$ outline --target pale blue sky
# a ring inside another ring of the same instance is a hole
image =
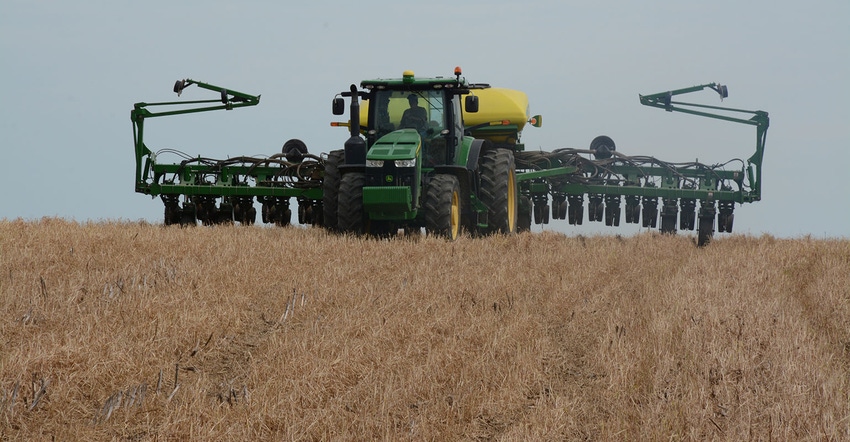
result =
[[[666,160],[717,163],[752,155],[756,136],[752,127],[661,111],[639,105],[638,95],[712,82],[727,84],[731,95],[722,105],[769,111],[771,119],[764,162],[763,201],[736,207],[735,231],[790,237],[810,234],[816,237],[850,236],[850,4],[847,0],[781,1],[508,2],[500,1],[359,2],[197,1],[100,1],[78,2],[5,0],[0,5],[0,59],[4,92],[0,114],[0,187],[0,219],[58,217],[79,220],[162,220],[162,202],[133,192],[133,145],[129,113],[134,102],[174,100],[171,87],[176,79],[191,78],[262,96],[260,106],[234,111],[149,120],[146,133],[148,145],[155,150],[166,147],[213,157],[276,153],[287,138],[302,138],[314,154],[341,147],[348,134],[330,126],[332,96],[365,78],[398,76],[408,68],[420,75],[448,75],[459,64],[470,81],[523,90],[529,95],[532,113],[544,115],[544,127],[527,129],[522,138],[529,149],[584,148],[596,134],[610,135],[625,154],[650,155]],[[575,233],[601,232],[627,234],[640,230],[635,226],[608,228],[597,223],[577,227],[555,220],[544,229]],[[687,96],[687,101],[721,104],[711,91]],[[199,89],[191,88],[182,99],[210,98]]]

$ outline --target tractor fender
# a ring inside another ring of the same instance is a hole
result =
[[[456,176],[460,184],[461,195],[469,195],[471,192],[471,180],[470,178],[472,175],[468,169],[463,166],[449,165],[442,165],[434,167],[434,172],[437,174],[448,174]]]
[[[489,141],[482,139],[475,139],[471,143],[466,163],[466,169],[470,171],[476,171],[478,168],[478,162],[481,152],[489,148],[491,143]]]
[[[350,172],[365,172],[366,170],[365,164],[340,164],[338,167],[339,174],[341,176]]]

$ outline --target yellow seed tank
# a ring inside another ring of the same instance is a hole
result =
[[[516,90],[503,88],[487,88],[474,90],[470,93],[479,97],[479,112],[472,113],[463,112],[464,124],[468,127],[494,121],[508,120],[510,125],[515,125],[517,131],[521,131],[528,120],[528,97],[524,92]]]

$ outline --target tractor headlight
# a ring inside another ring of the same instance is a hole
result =
[[[416,165],[416,160],[414,157],[413,159],[401,160],[395,160],[395,165],[398,167],[415,167]]]
[[[374,167],[379,168],[384,166],[384,160],[371,160],[367,159],[366,162],[366,167]]]

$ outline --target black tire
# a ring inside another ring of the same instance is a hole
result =
[[[349,172],[340,179],[338,202],[338,212],[337,214],[339,231],[346,233],[361,234],[365,233],[366,217],[363,208],[363,188],[365,184],[365,173],[359,172]]]
[[[591,198],[588,202],[588,221],[593,222],[597,221],[596,219],[596,215],[597,211],[596,208],[598,203],[592,199]]]
[[[658,212],[658,202],[657,198],[651,197],[644,197],[642,200],[642,227],[654,228],[657,226]]]
[[[427,234],[441,237],[451,240],[456,240],[460,233],[462,206],[459,181],[455,176],[446,174],[438,174],[431,179],[427,190],[424,208],[425,212],[425,226]]]
[[[218,218],[217,215],[217,210],[214,197],[202,196],[198,196],[195,203],[196,209],[196,216],[204,226],[209,226],[215,224]]]
[[[661,219],[660,231],[664,234],[676,234],[676,223],[679,212],[676,199],[662,198],[662,207],[660,215]]]
[[[620,214],[621,212],[619,204],[612,204],[610,203],[605,205],[605,222],[606,226],[619,226],[620,222]]]
[[[271,222],[269,218],[269,214],[271,210],[271,203],[265,202],[263,202],[261,208],[261,219],[263,223],[267,223]]]
[[[517,226],[517,232],[523,232],[531,230],[532,220],[532,214],[533,206],[530,198],[526,196],[521,196],[519,202]]]
[[[699,217],[698,230],[698,239],[697,246],[702,247],[706,245],[710,242],[714,232],[714,217]]]
[[[338,199],[340,183],[340,176],[338,166],[344,162],[344,150],[336,150],[330,152],[325,162],[323,185],[323,224],[326,229],[330,231],[338,231]]]
[[[693,230],[696,226],[696,204],[694,200],[690,200],[682,199],[680,202],[680,213],[679,217],[680,223],[680,230]]]
[[[568,198],[569,208],[569,224],[574,225],[582,225],[584,216],[583,196],[579,195],[577,196],[571,196]]]
[[[543,213],[546,207],[542,204],[534,204],[533,212],[534,214],[534,223],[539,225],[543,223]]]
[[[298,212],[297,210],[298,218],[298,224],[306,224],[310,217],[308,214],[308,209],[306,205],[302,201],[298,201]]]
[[[215,212],[215,217],[214,224],[234,224],[234,209],[232,204],[226,203],[222,203],[219,207]]]
[[[568,213],[568,223],[571,225],[576,225],[578,222],[578,214],[577,214],[578,204],[572,203],[569,204]]]
[[[190,226],[196,226],[197,224],[196,210],[194,204],[184,203],[183,207],[180,211],[180,218],[179,222],[181,227]]]
[[[481,233],[490,234],[495,233],[512,234],[516,232],[519,195],[516,184],[516,176],[513,152],[507,149],[500,148],[483,152],[479,161],[480,179],[479,200],[489,208],[488,215],[489,226]]]
[[[603,217],[605,210],[605,206],[604,201],[601,195],[597,195],[589,199],[588,205],[589,219],[590,221],[599,222],[603,221]]]
[[[661,214],[661,225],[660,229],[661,233],[666,234],[676,234],[676,215],[674,214],[670,215],[666,214]]]
[[[640,224],[641,208],[639,205],[635,205],[632,209],[632,223],[636,224]]]
[[[263,223],[272,223],[280,227],[289,225],[291,222],[291,211],[288,197],[267,197],[262,200],[262,219]]]
[[[235,197],[231,200],[234,201],[233,209],[235,220],[244,225],[253,225],[256,219],[256,211],[253,206],[253,197]]]
[[[291,209],[287,206],[280,205],[275,207],[276,212],[272,218],[276,226],[281,227],[285,227],[291,224],[291,218],[292,214]]]
[[[625,214],[625,222],[628,224],[632,223],[636,224],[640,222],[640,217],[641,209],[639,205],[639,199],[636,197],[626,197]]]
[[[591,143],[589,148],[593,153],[595,159],[603,159],[610,158],[616,149],[614,141],[608,136],[601,135],[594,138]]]
[[[178,224],[180,221],[181,214],[179,206],[179,203],[173,202],[166,202],[164,208],[164,225],[168,226],[169,225]]]
[[[284,143],[282,149],[282,153],[285,157],[287,161],[294,163],[301,163],[304,157],[308,152],[306,144],[302,141],[298,139],[291,139]]]

